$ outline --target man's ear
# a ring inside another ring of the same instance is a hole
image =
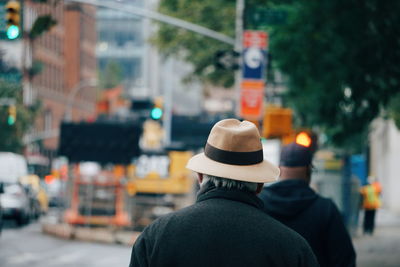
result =
[[[262,191],[264,184],[262,183],[258,183],[257,185],[256,194],[258,194]]]
[[[201,173],[197,173],[198,177],[198,181],[200,185],[201,184],[203,180],[203,174]]]

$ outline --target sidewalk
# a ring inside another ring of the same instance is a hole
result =
[[[395,214],[383,209],[377,210],[376,219],[376,224],[375,231],[373,236],[366,236],[362,235],[362,227],[363,213],[360,217],[360,226],[358,230],[358,234],[353,240],[357,255],[357,266],[362,267],[400,267],[400,214]]]

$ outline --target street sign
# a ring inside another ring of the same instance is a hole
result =
[[[229,70],[237,70],[239,67],[239,59],[240,53],[237,52],[233,50],[221,50],[216,52],[215,57],[215,64],[217,68]]]
[[[243,79],[248,79],[263,80],[265,71],[266,61],[266,50],[268,46],[268,36],[266,32],[256,31],[245,31],[243,41],[244,50],[243,53]]]
[[[259,80],[264,78],[264,72],[266,64],[266,52],[256,47],[250,47],[246,49],[244,49],[243,56],[243,61],[244,65],[243,70],[243,78],[248,79],[255,79]]]
[[[256,30],[260,29],[264,29],[271,25],[284,24],[287,19],[287,11],[281,9],[261,7],[250,7],[246,8],[245,19],[245,23],[247,28]]]

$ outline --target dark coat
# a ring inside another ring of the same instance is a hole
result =
[[[263,200],[265,212],[297,232],[307,240],[312,248],[321,266],[355,266],[356,255],[352,243],[351,239],[345,227],[340,214],[335,204],[329,199],[321,197],[310,188],[307,183],[299,179],[293,179],[289,180],[285,180],[264,188],[259,197]]]
[[[204,267],[214,266],[222,267],[227,266],[231,267],[240,266],[275,266],[284,267],[305,266],[309,267],[318,266],[316,259],[306,241],[296,233],[273,219],[262,211],[262,202],[253,194],[244,191],[221,189],[208,184],[199,192],[197,202],[191,206],[158,219],[146,228],[134,244],[132,251],[130,266],[147,266],[160,267],[164,266],[179,267],[199,266]]]

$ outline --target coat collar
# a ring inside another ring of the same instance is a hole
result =
[[[235,189],[217,188],[212,184],[208,182],[203,186],[201,188],[197,195],[197,202],[201,202],[209,199],[220,198],[225,199],[242,202],[260,209],[264,206],[262,201],[254,194],[246,191]]]

